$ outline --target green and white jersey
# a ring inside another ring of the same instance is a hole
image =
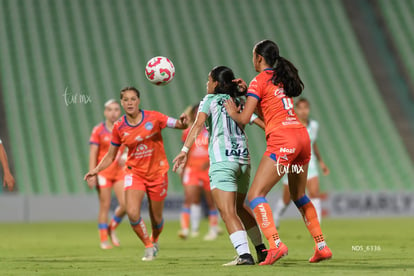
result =
[[[206,122],[206,126],[209,132],[209,152],[210,164],[226,161],[235,162],[242,164],[250,164],[250,158],[247,137],[242,126],[241,128],[228,114],[224,106],[225,101],[231,98],[228,94],[207,94],[200,103],[199,110],[198,112],[202,112],[207,114],[208,118]]]

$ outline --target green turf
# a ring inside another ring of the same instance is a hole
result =
[[[142,262],[143,247],[126,222],[119,227],[118,233],[123,247],[104,251],[98,248],[98,236],[95,223],[60,223],[0,224],[0,275],[135,275],[255,275],[307,275],[334,274],[357,275],[375,274],[394,275],[414,275],[414,220],[406,218],[398,219],[381,219],[323,220],[323,230],[333,254],[333,260],[311,265],[307,260],[312,254],[313,242],[301,220],[290,220],[282,221],[281,238],[289,248],[289,255],[272,266],[259,266],[221,267],[222,264],[231,260],[235,254],[227,235],[220,236],[216,242],[202,242],[203,230],[200,237],[182,241],[177,238],[178,222],[166,223],[160,242],[160,250],[158,258],[152,262]],[[358,246],[362,246],[365,251],[360,251]],[[206,228],[205,221],[201,227]],[[368,248],[377,251],[366,251]]]

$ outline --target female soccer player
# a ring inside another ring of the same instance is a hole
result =
[[[237,252],[238,256],[235,260],[225,265],[253,265],[254,261],[250,252],[247,239],[247,233],[257,249],[259,262],[265,259],[264,250],[261,234],[252,214],[245,208],[244,203],[249,184],[250,174],[250,159],[246,136],[242,125],[238,124],[228,116],[223,104],[227,99],[235,98],[239,95],[237,83],[233,82],[235,78],[232,70],[224,66],[214,67],[208,76],[207,89],[207,94],[201,102],[197,116],[181,151],[174,160],[174,170],[186,163],[189,150],[206,123],[209,132],[210,178],[210,185],[214,200],[228,231],[232,243]]]
[[[317,121],[309,119],[310,105],[309,101],[303,97],[295,103],[295,111],[299,120],[307,129],[311,143],[311,158],[309,162],[308,168],[307,183],[306,187],[308,192],[309,197],[315,208],[318,218],[320,224],[322,217],[322,212],[319,189],[319,175],[317,161],[324,175],[329,175],[329,170],[323,161],[316,142],[319,125]],[[277,201],[274,211],[274,219],[276,227],[279,227],[280,218],[287,208],[290,202],[290,194],[289,192],[287,175],[285,174],[282,179],[284,186],[283,197]]]
[[[167,195],[168,183],[168,179],[167,174],[169,167],[164,148],[163,139],[161,133],[162,129],[166,127],[181,129],[187,128],[187,116],[182,115],[179,120],[169,117],[161,113],[154,111],[142,110],[139,108],[140,102],[140,93],[135,87],[127,87],[122,89],[120,94],[121,104],[126,114],[113,125],[111,144],[107,153],[96,167],[85,175],[85,179],[89,182],[101,171],[108,167],[114,160],[121,145],[125,145],[128,149],[128,157],[126,163],[126,174],[124,182],[125,198],[126,211],[132,228],[136,234],[141,240],[145,247],[143,261],[153,261],[158,251],[158,239],[163,227],[163,214],[164,200]],[[149,211],[152,228],[152,235],[149,236],[144,222],[141,217],[141,206],[145,194],[147,194],[149,205]]]
[[[248,199],[250,203],[250,207],[255,213],[257,222],[266,238],[268,239],[270,248],[265,261],[261,262],[260,265],[270,265],[288,254],[288,248],[281,242],[274,223],[271,209],[265,197],[274,185],[279,181],[286,171],[288,171],[289,187],[291,198],[301,213],[308,229],[315,241],[316,245],[314,256],[310,258],[309,262],[316,262],[331,258],[332,254],[325,241],[318,221],[315,209],[305,193],[308,165],[310,157],[310,139],[305,127],[300,123],[293,109],[293,97],[299,96],[303,89],[303,84],[294,65],[286,59],[280,56],[278,46],[270,40],[265,40],[256,44],[253,51],[253,62],[255,69],[259,73],[249,85],[245,107],[240,114],[234,102],[228,100],[225,104],[228,113],[237,123],[246,124],[257,106],[264,119],[267,147],[266,151],[261,161],[248,194]],[[247,88],[244,81],[238,79],[239,87]]]
[[[3,185],[5,188],[7,185],[8,190],[11,191],[13,190],[15,183],[14,177],[13,176],[10,171],[8,161],[7,155],[2,143],[2,141],[0,138],[0,161],[2,165],[4,174],[4,178]]]
[[[201,132],[197,137],[194,144],[190,149],[188,156],[188,160],[182,174],[182,182],[184,189],[184,202],[180,218],[181,228],[179,233],[179,237],[186,239],[190,233],[189,228],[191,219],[191,228],[193,237],[198,236],[201,217],[201,193],[203,189],[205,197],[209,210],[209,232],[205,235],[204,240],[213,240],[217,238],[218,234],[218,212],[213,201],[210,188],[208,171],[209,167],[208,140],[208,132],[205,127]],[[189,116],[190,118],[190,123],[194,122],[199,106],[198,104],[191,108]],[[183,133],[182,139],[184,143],[191,128],[187,128]]]
[[[100,235],[101,249],[108,249],[112,248],[108,240],[108,233],[110,234],[111,240],[114,246],[120,246],[120,243],[115,233],[115,229],[119,224],[125,214],[125,210],[123,190],[124,168],[124,161],[120,156],[107,168],[99,173],[97,177],[93,177],[88,183],[90,188],[96,188],[99,196],[99,202],[98,227]],[[104,108],[105,121],[94,127],[89,141],[90,147],[89,170],[92,170],[100,162],[107,152],[110,145],[114,123],[117,121],[121,114],[120,104],[113,99],[106,101]],[[119,205],[116,209],[109,226],[107,222],[111,201],[112,187],[118,200]]]

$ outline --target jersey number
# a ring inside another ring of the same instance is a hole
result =
[[[293,104],[293,100],[290,98],[282,98],[282,102],[284,106],[285,109],[288,110],[293,109],[294,105]]]
[[[227,123],[227,125],[229,129],[229,134],[232,135],[235,133],[236,135],[240,136],[242,133],[242,131],[239,126],[230,116],[226,115]]]

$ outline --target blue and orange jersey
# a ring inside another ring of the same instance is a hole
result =
[[[274,85],[271,80],[274,71],[270,69],[266,69],[255,77],[251,82],[249,86],[247,95],[255,98],[259,101],[258,106],[259,113],[263,115],[265,126],[266,137],[267,136],[274,131],[280,128],[303,128],[303,126],[298,119],[295,113],[293,99],[286,96],[282,85]]]
[[[104,121],[94,127],[91,135],[89,141],[90,144],[98,145],[98,152],[97,163],[99,163],[103,158],[108,151],[110,144],[112,136],[112,131],[108,130]],[[118,159],[123,152],[124,146],[118,152],[117,157],[111,165],[99,174],[109,178],[117,173],[118,171],[124,169],[118,165]]]
[[[140,110],[142,117],[141,121],[136,125],[131,125],[127,120],[126,115],[122,116],[114,125],[112,136],[111,144],[115,146],[125,145],[128,149],[128,157],[126,162],[127,170],[146,180],[151,181],[158,179],[168,171],[169,167],[168,161],[166,157],[161,130],[167,127],[175,127],[176,119],[167,116],[159,112],[155,111]]]
[[[188,153],[188,157],[186,167],[201,169],[207,164],[209,164],[208,142],[209,138],[209,134],[207,129],[204,126],[203,129],[197,137],[194,144],[193,144]],[[182,139],[183,143],[184,143],[190,131],[191,127],[183,131]]]

